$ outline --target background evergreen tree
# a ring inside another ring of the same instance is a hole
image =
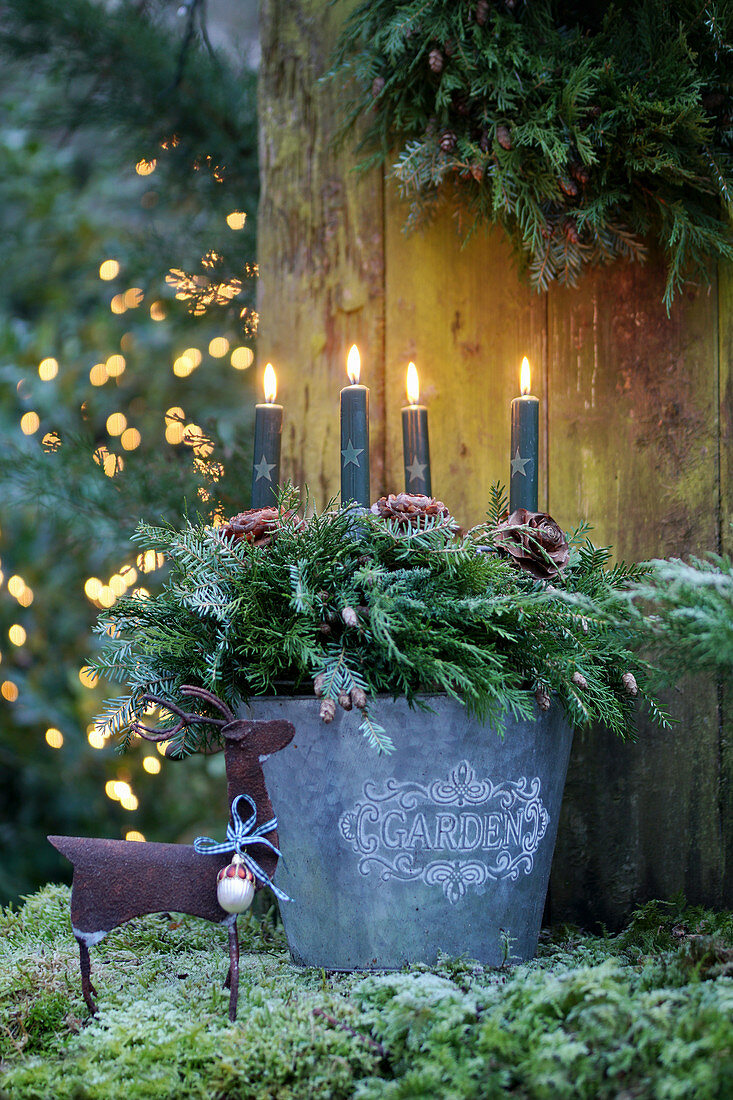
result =
[[[139,520],[175,520],[183,512],[237,511],[248,504],[253,387],[253,288],[257,179],[254,75],[209,48],[201,3],[170,4],[22,3],[4,4],[0,43],[0,105],[5,123],[0,138],[0,376],[2,579],[0,598],[0,901],[66,872],[43,838],[51,830],[123,836],[130,831],[173,840],[200,815],[209,797],[205,762],[186,767],[186,800],[180,797],[180,774],[154,773],[161,758],[140,750],[120,759],[90,727],[105,692],[80,670],[91,647],[90,628],[98,610],[135,587],[153,591],[161,573],[154,555],[138,563],[127,539]]]

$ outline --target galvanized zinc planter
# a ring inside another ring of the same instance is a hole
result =
[[[331,726],[321,724],[312,698],[253,699],[250,713],[257,718],[286,718],[297,730],[291,746],[262,763],[277,818],[282,854],[277,883],[293,900],[280,906],[293,960],[300,964],[336,970],[401,968],[405,963],[434,962],[440,952],[471,957],[489,965],[531,958],[536,951],[572,738],[571,728],[557,705],[529,721],[510,721],[502,741],[493,728],[469,716],[460,704],[444,696],[424,696],[432,711],[412,710],[404,699],[378,699],[379,716],[395,740],[396,752],[378,757],[359,733],[357,714],[340,711]]]

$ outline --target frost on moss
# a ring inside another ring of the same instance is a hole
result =
[[[281,931],[269,919],[241,921],[243,947],[239,1021],[227,1023],[225,936],[221,929],[190,918],[155,916],[132,922],[93,950],[94,977],[102,1009],[98,1019],[88,1023],[80,993],[77,951],[69,926],[67,888],[51,885],[0,917],[0,1096],[13,1100],[170,1100],[176,1097],[247,1100],[357,1097],[361,1100],[536,1098],[723,1098],[733,1095],[733,914],[714,914],[675,903],[655,903],[642,909],[622,935],[602,938],[565,931],[543,946],[535,963],[491,972],[465,959],[441,958],[434,967],[364,978],[297,969],[290,964]]]

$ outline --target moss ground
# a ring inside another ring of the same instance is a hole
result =
[[[437,966],[366,978],[297,969],[290,964],[282,933],[269,919],[242,921],[243,950],[239,1019],[233,1026],[227,1022],[225,935],[201,921],[157,916],[131,923],[92,951],[94,980],[99,992],[100,1016],[89,1022],[81,996],[76,946],[69,927],[68,888],[51,885],[0,915],[0,1097],[6,1100],[168,1100],[174,1098],[245,1100],[318,1098],[484,1100],[505,1096],[554,1100],[565,1097],[668,1100],[733,1097],[733,913],[715,914],[676,903],[653,903],[638,912],[627,930],[617,936],[595,937],[563,928],[546,939],[536,962],[511,969],[488,971],[466,960],[442,959]]]

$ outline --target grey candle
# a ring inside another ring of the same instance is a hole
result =
[[[260,403],[255,406],[254,460],[253,465],[251,507],[258,508],[276,505],[279,486],[281,442],[283,415],[283,406],[274,403],[277,390],[276,377],[272,365],[268,363],[265,369],[264,383],[265,403]]]
[[[406,492],[432,496],[427,407],[419,405],[419,382],[417,370],[414,363],[410,362],[407,369],[407,392],[408,406],[402,409],[403,453]]]
[[[348,354],[347,371],[351,384],[340,391],[341,441],[341,506],[346,507],[353,502],[365,508],[370,506],[369,433],[369,390],[359,383],[360,369],[360,359],[357,347],[353,345]]]
[[[539,400],[530,394],[530,372],[527,357],[522,360],[520,389],[522,396],[514,399],[511,405],[511,466],[509,507],[511,513],[518,508],[524,508],[531,512],[537,512],[538,508],[539,409]]]

